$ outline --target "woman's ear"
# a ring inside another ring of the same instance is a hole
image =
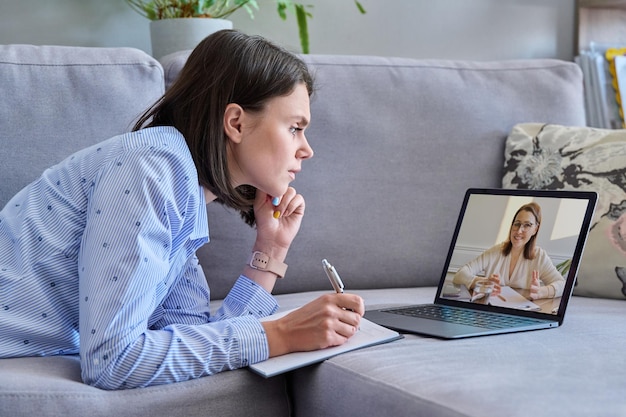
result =
[[[224,118],[223,122],[226,135],[228,136],[230,140],[236,143],[240,143],[241,140],[242,126],[244,111],[242,107],[235,103],[231,103],[226,106],[224,114]]]

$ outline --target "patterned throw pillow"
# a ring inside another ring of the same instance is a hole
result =
[[[612,130],[527,123],[514,126],[506,142],[503,188],[544,189],[572,189],[596,191],[599,197],[588,240],[579,271],[574,294],[588,296],[626,299],[626,130]]]

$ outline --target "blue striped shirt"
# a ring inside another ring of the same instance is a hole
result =
[[[190,152],[181,134],[172,127],[158,127],[118,136],[78,152],[43,173],[41,177],[19,192],[0,212],[0,357],[59,355],[80,353],[83,379],[88,384],[107,389],[133,388],[185,380],[241,367],[267,359],[269,354],[267,340],[258,318],[276,312],[276,299],[244,275],[239,277],[218,311],[212,316],[209,309],[209,289],[194,252],[209,240],[205,199]]]

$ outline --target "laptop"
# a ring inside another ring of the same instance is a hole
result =
[[[395,307],[366,311],[365,318],[375,323],[401,332],[414,333],[447,339],[481,336],[560,327],[563,322],[568,302],[571,296],[598,197],[595,192],[565,191],[486,189],[473,188],[466,191],[446,260],[433,303]],[[503,242],[514,240],[522,242],[534,233],[536,244],[560,274],[556,275],[544,255],[543,272],[544,278],[562,288],[562,294],[555,293],[556,289],[540,282],[547,294],[557,296],[537,299],[530,296],[530,289],[525,284],[527,273],[515,275],[523,270],[523,261],[518,261],[509,281],[503,282],[510,262],[498,255]],[[528,203],[538,203],[542,214],[540,226],[535,232],[534,215],[514,219],[517,211]],[[480,285],[473,284],[494,274],[499,272],[501,288],[499,292],[481,281]],[[521,229],[527,235],[517,233]]]

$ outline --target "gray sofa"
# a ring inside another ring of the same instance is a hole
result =
[[[585,125],[582,74],[574,63],[550,60],[491,62],[458,62],[343,56],[306,56],[319,85],[312,102],[312,123],[307,136],[315,152],[294,185],[307,200],[307,215],[287,259],[289,274],[275,288],[281,308],[294,308],[331,289],[321,267],[321,258],[327,258],[339,269],[347,289],[363,296],[367,308],[432,301],[465,188],[501,186],[504,142],[513,125],[522,122],[541,122],[577,126]],[[285,416],[601,416],[626,416],[626,352],[626,304],[623,300],[573,296],[563,327],[557,329],[451,341],[408,335],[398,341],[337,356],[321,363],[266,380],[244,368],[178,384],[123,391],[103,391],[81,383],[79,362],[76,356],[0,359],[0,416]],[[0,47],[0,110],[1,158],[0,206],[48,166],[74,151],[126,130],[147,105],[159,97],[185,61],[188,51],[170,55],[159,63],[139,50],[11,45]],[[211,204],[208,209],[212,242],[199,252],[216,308],[240,272],[251,247],[253,232],[231,211]],[[0,308],[6,302],[0,289]]]

